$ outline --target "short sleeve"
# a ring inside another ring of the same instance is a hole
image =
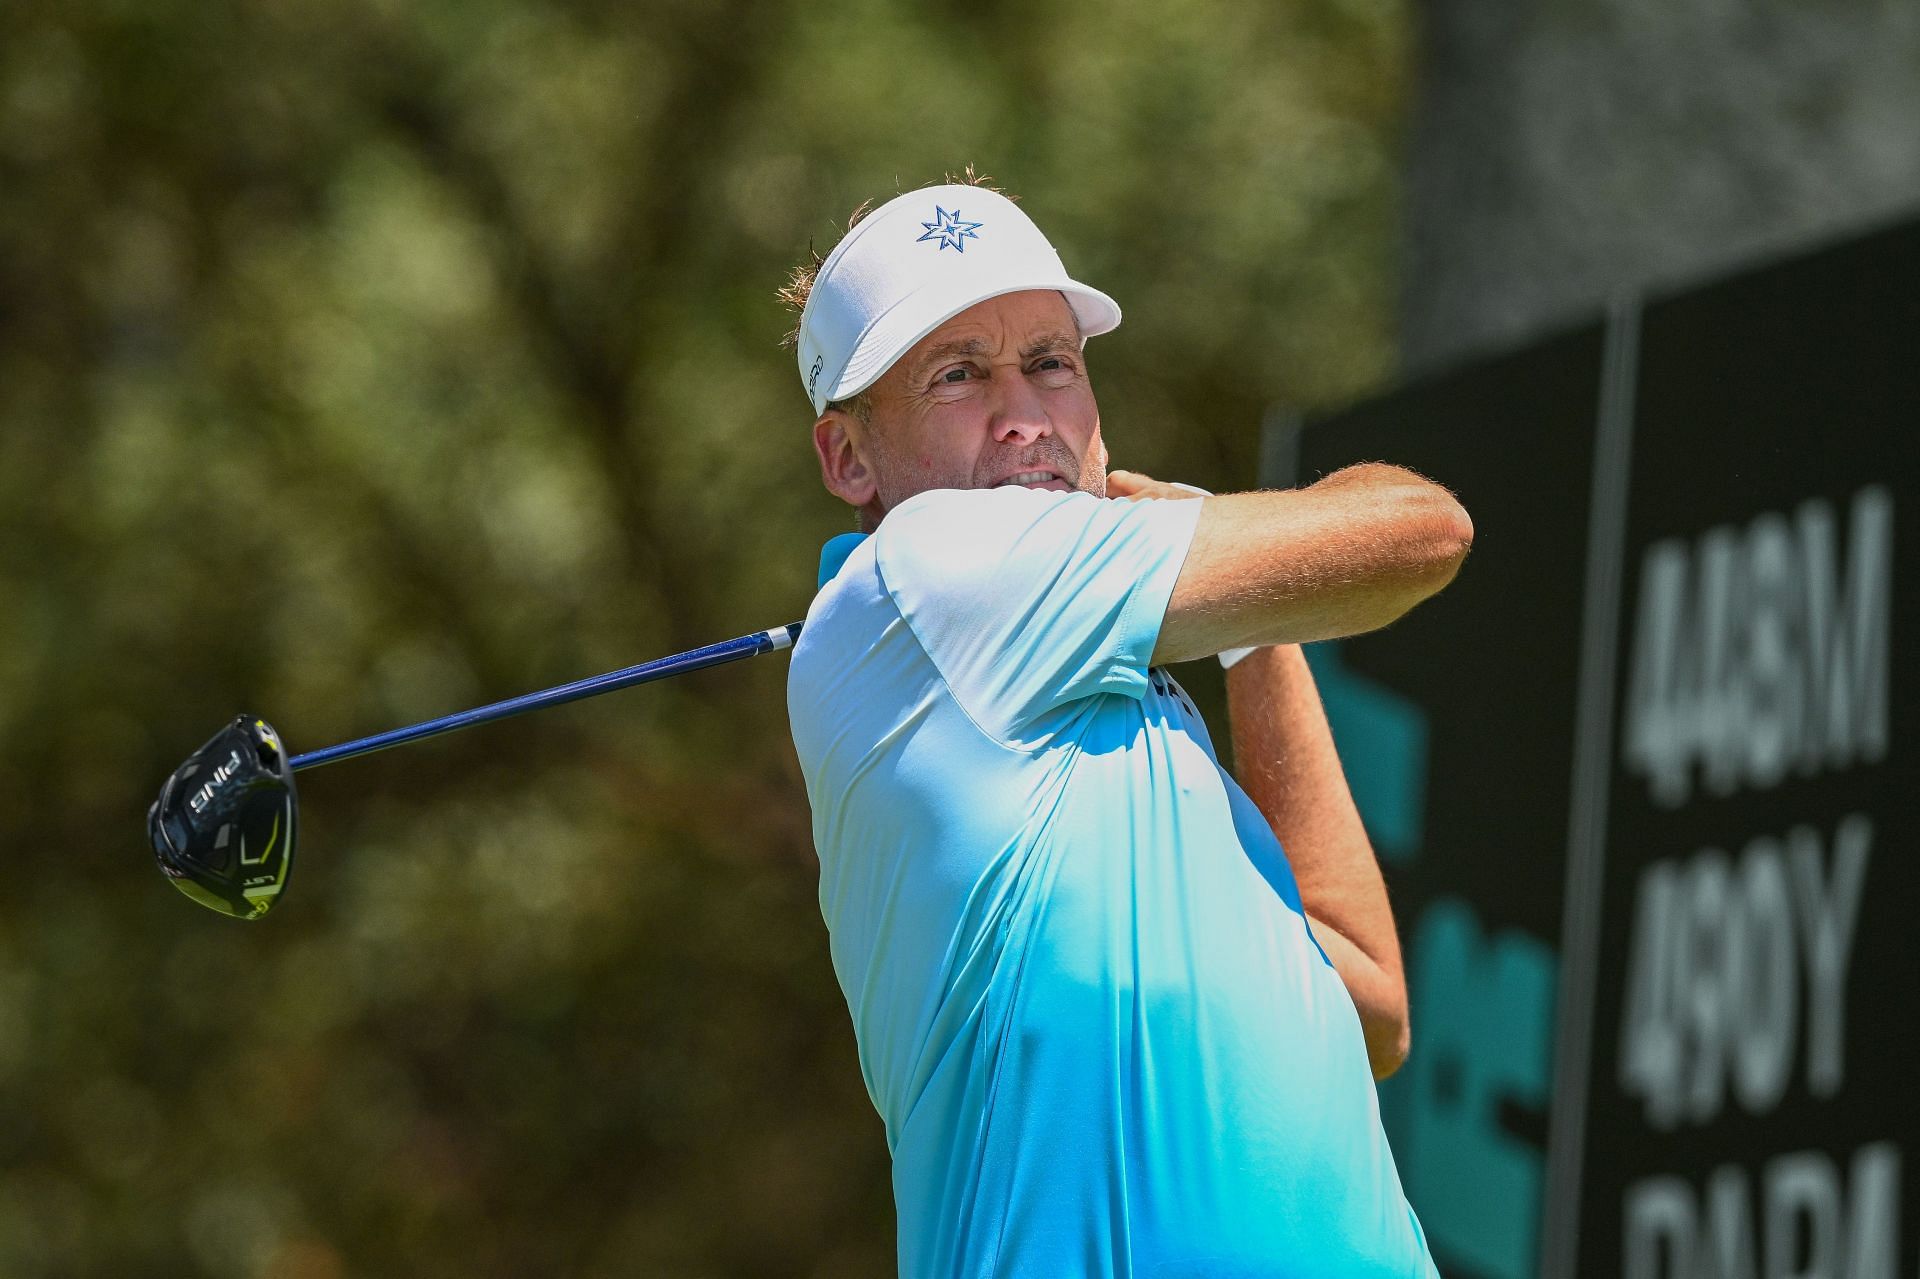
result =
[[[894,604],[962,706],[982,727],[997,734],[1016,731],[1032,718],[1072,701],[1106,692],[1140,698],[1169,599],[1193,537],[1203,500],[1106,500],[1082,493],[1061,494],[1010,486],[988,490],[935,490],[915,496],[890,514],[875,536],[877,568]]]

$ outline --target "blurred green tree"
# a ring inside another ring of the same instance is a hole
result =
[[[261,0],[253,4],[18,0],[0,15],[0,839],[0,1275],[882,1275],[893,1268],[888,1166],[819,924],[807,811],[784,728],[784,664],[773,658],[303,776],[306,829],[288,903],[247,927],[187,906],[144,864],[143,811],[166,770],[240,708],[268,715],[297,750],[788,620],[805,611],[816,543],[848,522],[818,485],[775,288],[809,243],[830,245],[850,208],[974,163],[1023,198],[1077,273],[1117,296],[1130,318],[1091,352],[1116,463],[1225,489],[1251,479],[1263,405],[1336,403],[1374,385],[1389,365],[1396,120],[1405,73],[1405,13],[1392,0],[953,4],[554,0]]]

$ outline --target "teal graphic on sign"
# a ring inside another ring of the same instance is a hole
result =
[[[1536,1269],[1545,1152],[1503,1123],[1503,1107],[1543,1112],[1548,1096],[1556,960],[1544,942],[1514,929],[1488,930],[1472,905],[1458,895],[1396,896],[1404,931],[1414,1048],[1403,1070],[1380,1086],[1382,1109],[1405,1186],[1445,1273],[1497,1279],[1527,1279]],[[1428,717],[1415,702],[1343,665],[1337,644],[1320,644],[1306,649],[1352,791],[1376,851],[1389,866],[1411,867],[1423,852],[1430,735]]]
[[[1549,947],[1514,929],[1487,935],[1474,909],[1463,898],[1447,897],[1428,902],[1412,932],[1407,969],[1416,1046],[1402,1071],[1382,1086],[1383,1105],[1389,1090],[1396,1094],[1394,1144],[1406,1186],[1438,1256],[1452,1274],[1468,1270],[1495,1279],[1524,1279],[1535,1271],[1545,1152],[1509,1131],[1500,1120],[1503,1104],[1543,1110],[1548,1096],[1555,959]]]
[[[1416,704],[1381,684],[1345,670],[1336,643],[1307,645],[1304,654],[1315,678],[1357,806],[1379,857],[1390,863],[1412,860],[1421,846],[1427,769],[1428,730],[1426,716]]]

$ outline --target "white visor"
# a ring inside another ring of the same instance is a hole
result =
[[[977,186],[950,185],[925,188],[899,196],[867,215],[841,240],[819,269],[800,321],[798,367],[815,412],[866,390],[919,341],[955,315],[988,298],[1028,290],[1057,290],[1073,309],[1083,338],[1109,332],[1120,324],[1121,310],[1109,296],[1071,279],[1050,243],[1023,211],[1005,197]]]

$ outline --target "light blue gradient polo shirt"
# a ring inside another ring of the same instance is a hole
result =
[[[1350,997],[1309,931],[1286,857],[1262,815],[1218,764],[1206,729],[1178,684],[1148,664],[1202,501],[1127,501],[1006,488],[927,491],[900,505],[829,574],[794,651],[789,682],[791,727],[808,788],[833,962],[851,1011],[863,1073],[892,1152],[901,1274],[916,1279],[1001,1276],[1431,1276],[1434,1271],[1384,1138],[1359,1021]]]

